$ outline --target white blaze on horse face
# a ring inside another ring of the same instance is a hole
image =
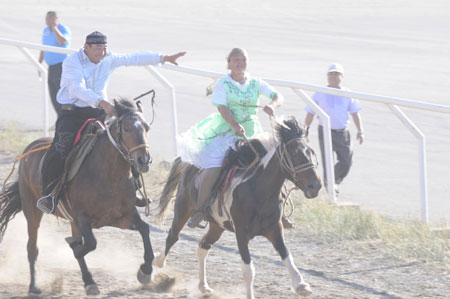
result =
[[[137,129],[138,129],[142,126],[141,122],[137,117],[134,121],[133,126]]]

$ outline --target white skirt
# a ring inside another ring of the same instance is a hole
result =
[[[205,146],[201,147],[200,143],[193,140],[191,135],[184,133],[176,136],[177,144],[178,156],[180,156],[183,162],[187,162],[192,164],[199,168],[206,168],[221,167],[225,156],[230,147],[234,148],[237,137],[231,133],[227,133],[226,135],[219,135],[215,137]]]

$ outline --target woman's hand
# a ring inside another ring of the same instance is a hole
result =
[[[237,124],[233,126],[235,133],[236,136],[245,137],[245,130],[243,126],[241,124],[237,123]]]
[[[263,111],[269,115],[270,116],[274,117],[274,111],[275,109],[269,104],[267,105],[263,108]]]

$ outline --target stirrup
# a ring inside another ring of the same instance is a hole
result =
[[[55,206],[55,196],[50,193],[51,194],[49,194],[38,199],[36,206],[38,209],[47,214],[49,214],[53,213]],[[46,207],[46,202],[49,198],[51,201],[51,207],[50,209],[47,205]]]

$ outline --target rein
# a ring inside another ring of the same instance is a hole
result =
[[[289,153],[287,152],[286,148],[290,143],[303,138],[296,138],[289,141],[285,144],[284,143],[280,143],[280,147],[276,150],[277,155],[279,159],[281,166],[292,176],[294,181],[296,181],[296,176],[300,173],[306,171],[315,167],[316,165],[309,161],[300,165],[295,166],[292,162],[292,159]]]
[[[296,180],[296,176],[300,173],[313,168],[317,165],[309,161],[300,165],[294,166],[292,159],[286,149],[287,145],[294,141],[303,139],[303,137],[298,137],[290,140],[285,144],[282,142],[280,142],[280,146],[276,148],[276,154],[281,164],[281,168],[286,170],[292,177],[295,182]],[[273,119],[278,122],[275,117],[269,116],[272,129],[272,133],[274,134],[273,124],[271,120]]]
[[[7,196],[5,192],[6,190],[6,185],[8,181],[14,172],[16,164],[19,161],[30,154],[34,152],[48,149],[51,145],[51,142],[45,142],[37,145],[39,147],[29,151],[16,158],[14,162],[11,170],[9,174],[5,180],[4,181],[2,187],[2,198],[7,198]],[[2,204],[2,203],[1,199],[0,202],[0,208]]]

